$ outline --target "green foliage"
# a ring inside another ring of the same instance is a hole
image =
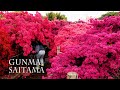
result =
[[[49,12],[51,13],[47,13],[46,16],[47,16],[49,20],[54,20],[55,18],[59,20],[64,20],[62,19],[67,20],[67,17],[66,16],[61,14],[62,13],[57,13]]]
[[[21,13],[23,11],[13,11],[13,13]]]
[[[112,16],[116,16],[120,15],[119,12],[117,12],[111,11],[113,12],[108,12],[100,16],[98,19],[103,19],[105,16],[109,16],[107,17]]]

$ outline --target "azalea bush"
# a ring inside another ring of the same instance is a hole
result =
[[[4,62],[7,61],[4,66],[8,67],[8,60],[13,57],[22,53],[24,54],[22,55],[27,57],[27,56],[32,53],[33,49],[32,46],[32,42],[36,41],[35,40],[39,41],[44,45],[48,46],[48,42],[50,44],[49,47],[51,47],[52,46],[53,38],[54,37],[51,31],[52,30],[51,26],[55,24],[51,22],[47,19],[48,18],[43,19],[40,13],[36,12],[35,16],[32,15],[27,12],[1,12],[1,17],[2,15],[0,22],[1,22],[0,31],[1,29],[0,34],[1,34],[0,39],[1,40],[0,43],[1,46],[0,47],[1,52],[0,55],[0,61],[2,65],[3,60],[2,62],[1,60],[5,59]],[[11,53],[14,52],[14,54]],[[3,27],[5,28],[2,28]]]
[[[58,33],[55,37],[54,40],[54,46],[50,52],[49,53],[49,58],[53,57],[57,55],[57,47],[60,47],[61,52],[64,52],[64,49],[69,45],[73,45],[73,46],[78,44],[75,44],[79,42],[75,42],[77,41],[72,39],[75,37],[77,36],[75,35],[80,35],[85,33],[87,29],[91,28],[91,26],[85,23],[76,23],[78,24],[74,23],[69,23],[71,24],[66,25],[61,28],[59,28]]]
[[[60,38],[56,40],[60,40],[59,39],[64,41],[58,42],[60,41],[56,41],[56,43],[59,42],[60,46],[64,45],[64,42],[68,43],[64,46],[64,50],[63,51],[61,47],[61,51],[63,52],[57,55],[54,55],[54,57],[50,59],[51,63],[51,68],[49,69],[47,69],[47,77],[43,77],[43,79],[65,79],[68,72],[72,71],[77,72],[79,76],[78,77],[82,79],[106,79],[119,78],[120,76],[120,70],[119,72],[120,66],[120,36],[119,21],[120,17],[118,16],[110,16],[112,17],[107,17],[102,20],[94,19],[90,19],[89,25],[93,25],[89,28],[82,29],[82,34],[80,34],[76,35],[76,34],[70,35],[71,36],[71,40],[68,41],[64,39],[67,35],[65,34],[68,34],[69,35],[69,33],[64,34],[67,29],[65,26],[65,30],[61,31],[63,36],[63,38],[60,37]],[[72,30],[76,32],[76,28],[72,28],[74,29],[68,29],[71,31],[67,31],[73,33]],[[80,29],[78,29],[77,32],[79,33],[80,31]],[[70,43],[73,41],[75,43]],[[58,36],[60,35],[59,33]]]
[[[28,57],[33,51],[34,53],[32,46],[32,42],[33,44],[36,40],[40,42],[45,46],[46,46],[50,49],[52,49],[54,45],[54,38],[57,33],[60,27],[65,26],[63,25],[69,24],[69,23],[63,20],[59,21],[57,20],[53,21],[49,21],[47,17],[46,18],[42,18],[41,14],[37,12],[36,13],[35,15],[31,14],[27,12],[22,11],[20,12],[0,12],[1,16],[0,19],[2,27],[0,28],[4,27],[4,31],[1,29],[1,34],[3,34],[0,38],[4,40],[4,43],[1,43],[5,46],[6,46],[5,42],[8,43],[8,42],[3,38],[7,38],[6,40],[8,40],[10,44],[9,48],[7,47],[1,47],[1,50],[3,50],[2,54],[1,52],[1,56],[0,61],[2,58],[6,58],[4,57],[8,56],[10,57],[5,59],[8,60],[10,60],[9,59],[14,57],[14,56],[22,54],[23,56]],[[6,50],[6,48],[9,49],[9,53],[4,53],[7,52]],[[14,51],[14,55],[10,52]],[[20,57],[18,58],[23,58],[21,57]],[[57,32],[56,30],[57,28]],[[55,31],[56,33],[54,33]],[[8,62],[7,63],[8,65]]]
[[[47,18],[43,18],[39,12],[38,13],[37,11],[35,15],[29,13],[25,11],[26,12],[22,11],[18,12],[0,12],[0,66],[0,75],[4,75],[5,73],[4,72],[7,67],[8,69],[8,60],[13,57],[22,53],[22,56],[25,57],[29,58],[29,55],[33,53],[32,43],[36,40],[40,42],[45,46],[50,49],[48,53],[48,58],[51,65],[51,67],[46,69],[47,73],[47,77],[42,77],[42,79],[66,79],[66,77],[67,73],[73,71],[78,73],[78,77],[81,79],[106,79],[119,78],[120,76],[120,21],[120,16],[113,16],[105,17],[101,20],[97,19],[91,19],[87,22],[82,21],[80,20],[76,22],[71,22],[64,20],[59,20],[55,19],[51,21]],[[57,50],[59,46],[60,50],[59,54]],[[25,75],[23,74],[25,77],[30,75],[31,74],[27,74]]]
[[[16,48],[14,49],[19,49],[17,48],[22,47],[23,53],[24,51],[24,56],[25,56],[29,55],[32,50],[32,46],[31,45],[32,41],[38,40],[39,41],[44,45],[48,45],[47,44],[48,41],[51,45],[53,41],[53,35],[51,31],[53,29],[51,28],[54,23],[50,22],[47,18],[43,19],[40,13],[37,12],[34,17],[33,15],[28,13],[29,12],[13,12],[11,13],[7,12],[2,15],[7,19],[3,20],[4,25],[6,28],[10,36],[12,41],[15,44]]]
[[[59,20],[55,19],[51,22],[55,24],[52,26],[52,32],[54,35],[55,37],[58,33],[58,32],[60,29],[61,28],[66,25],[68,25],[74,23],[69,21],[63,20]]]
[[[4,75],[5,68],[6,69],[7,69],[9,65],[8,62],[8,61],[12,56],[13,54],[14,56],[14,53],[11,47],[11,43],[10,39],[9,41],[10,37],[6,29],[4,28],[2,23],[1,22],[0,20],[0,75]]]

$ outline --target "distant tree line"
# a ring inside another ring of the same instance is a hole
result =
[[[107,13],[101,15],[98,19],[100,19],[100,20],[107,16],[109,17],[110,16],[119,16],[120,14],[120,12],[116,12],[112,11],[111,12],[107,12]]]

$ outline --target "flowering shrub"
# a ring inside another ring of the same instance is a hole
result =
[[[51,32],[51,27],[53,23],[48,20],[46,19],[48,18],[42,19],[40,13],[36,12],[35,16],[32,15],[27,12],[1,12],[0,25],[1,25],[0,28],[0,52],[1,50],[0,55],[0,70],[4,71],[5,69],[4,67],[8,68],[8,60],[14,56],[21,53],[22,51],[24,56],[27,56],[33,51],[32,48],[31,42],[37,39],[37,40],[41,42],[42,44],[47,46],[47,43],[48,42],[49,42],[51,46],[52,43],[50,42],[53,42],[53,34]],[[5,72],[1,73],[4,74],[4,73]],[[45,41],[47,40],[47,42]],[[14,51],[14,55],[13,53]]]
[[[55,28],[57,28],[59,31],[59,28],[69,23],[66,23],[68,22],[62,20],[60,21],[54,20],[56,21],[50,21],[46,18],[43,19],[40,13],[36,12],[36,13],[33,17],[33,15],[26,12],[20,11],[22,12],[0,12],[1,15],[0,20],[1,18],[1,22],[5,29],[7,33],[5,36],[6,33],[3,32],[4,37],[3,38],[8,35],[9,37],[8,36],[7,40],[10,40],[11,45],[8,49],[12,48],[13,52],[14,50],[14,55],[11,56],[12,53],[10,51],[9,58],[6,59],[9,60],[12,56],[20,54],[22,51],[24,56],[28,56],[31,52],[34,52],[32,48],[32,42],[36,40],[40,41],[43,45],[46,45],[49,49],[53,48],[54,44],[54,36],[57,34],[53,32],[57,32]],[[0,48],[4,50],[1,55],[2,57],[6,57],[4,56],[9,54],[7,53],[5,53],[5,48],[2,47]],[[1,38],[2,40],[2,35]],[[1,57],[0,59],[2,59]]]
[[[92,27],[85,30],[84,29],[82,30],[86,32],[84,34],[77,34],[79,35],[74,34],[72,35],[72,39],[69,41],[65,41],[67,40],[63,39],[64,41],[58,43],[62,46],[63,45],[65,44],[62,42],[67,42],[67,44],[64,48],[64,52],[60,53],[62,54],[57,55],[50,59],[51,64],[51,68],[49,69],[47,69],[47,77],[43,77],[43,79],[64,79],[69,71],[74,71],[78,73],[79,74],[79,78],[84,79],[107,79],[118,78],[119,71],[120,65],[120,40],[119,21],[120,17],[118,16],[110,16],[112,17],[107,17],[102,20],[92,19],[90,21],[90,25],[91,23]],[[66,29],[62,31],[61,30],[64,39],[66,36],[64,33]],[[76,28],[74,28],[67,32],[71,32],[71,30],[76,30]],[[73,44],[71,42],[71,40],[75,42],[77,42]],[[61,37],[57,40],[61,39],[62,41]],[[78,32],[79,33],[79,30],[77,30]],[[59,33],[58,36],[60,35]]]
[[[63,26],[71,24],[73,22],[69,22],[65,20],[55,20],[57,19],[54,20],[51,22],[55,24],[52,26],[52,33],[55,35],[57,35],[60,28],[64,27]]]
[[[31,53],[32,49],[31,42],[37,39],[39,41],[44,45],[48,45],[47,44],[48,41],[51,45],[51,43],[53,40],[53,36],[51,32],[51,27],[53,23],[52,23],[46,19],[42,19],[42,16],[37,12],[34,17],[33,15],[28,13],[29,12],[23,12],[17,13],[19,12],[9,13],[7,12],[3,14],[6,19],[4,20],[3,21],[4,25],[5,23],[6,28],[8,31],[11,37],[12,42],[17,45],[15,49],[19,49],[17,48],[22,47],[22,49],[24,52],[24,56],[26,56]],[[47,39],[47,42],[46,41]]]
[[[55,35],[54,42],[55,43],[53,48],[52,49],[49,53],[50,58],[51,58],[57,55],[57,50],[56,50],[59,45],[60,47],[61,52],[64,52],[64,49],[69,45],[73,45],[73,46],[77,44],[78,42],[75,40],[73,38],[85,33],[87,29],[91,28],[91,26],[89,25],[86,24],[88,23],[79,23],[75,24],[69,23],[71,24],[66,25],[61,28],[59,28],[58,33],[59,34]]]
[[[0,73],[1,71],[0,75],[3,75],[4,73],[4,69],[8,68],[9,64],[8,63],[9,58],[10,59],[13,54],[14,56],[14,53],[11,47],[11,43],[9,39],[10,38],[7,32],[4,27],[3,28],[1,21],[0,24]]]
[[[62,20],[56,20],[50,21],[46,18],[42,18],[41,14],[37,12],[36,13],[35,15],[30,14],[27,12],[22,12],[0,12],[0,65],[0,69],[1,75],[5,75],[3,71],[8,67],[8,61],[11,57],[20,53],[21,52],[23,52],[23,56],[27,56],[32,52],[34,52],[32,48],[32,42],[36,40],[40,41],[43,45],[45,45],[50,49],[49,54],[49,62],[51,63],[51,67],[46,70],[47,72],[47,76],[42,78],[45,79],[65,79],[68,72],[73,71],[77,72],[79,76],[78,77],[82,79],[107,79],[118,78],[119,75],[120,63],[120,16],[115,16],[105,17],[101,20],[95,19],[90,19],[89,22],[80,21],[76,22],[70,22]],[[57,54],[57,47],[60,47],[60,54]],[[31,75],[29,73],[25,75],[23,74],[24,77]]]

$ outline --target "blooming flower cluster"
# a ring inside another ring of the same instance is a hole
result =
[[[6,30],[3,26],[0,20],[0,75],[3,75],[4,74],[4,70],[7,69],[8,65],[9,67],[8,60],[12,57],[10,56],[14,55],[14,53],[11,47],[11,43],[9,39],[10,39],[10,37]]]
[[[64,52],[64,50],[67,46],[72,45],[74,46],[78,44],[79,43],[75,40],[73,39],[76,37],[85,33],[87,29],[90,29],[91,27],[91,25],[89,25],[86,23],[71,23],[67,25],[66,25],[61,28],[59,28],[58,33],[59,34],[55,35],[54,40],[54,46],[50,52],[49,53],[50,58],[51,58],[57,55],[57,49],[56,51],[57,47],[61,46],[60,47],[61,52]]]
[[[36,13],[34,17],[33,15],[28,13],[29,12],[13,12],[11,13],[7,12],[2,15],[6,18],[2,21],[4,24],[4,25],[6,28],[11,37],[12,42],[16,44],[18,46],[22,47],[22,49],[24,52],[24,56],[27,56],[32,50],[31,42],[37,39],[39,41],[45,45],[47,45],[47,42],[51,43],[53,39],[53,36],[51,32],[51,27],[53,23],[50,22],[47,18],[43,19],[42,18],[41,14],[37,12]],[[17,49],[19,48],[14,48]]]
[[[53,38],[54,36],[51,31],[52,30],[52,26],[54,26],[54,23],[53,23],[47,19],[48,18],[43,19],[40,13],[36,12],[35,16],[27,12],[21,11],[23,12],[0,12],[1,17],[0,20],[0,51],[1,51],[0,56],[0,61],[4,59],[8,60],[14,56],[20,54],[22,52],[23,52],[23,56],[28,56],[32,51],[33,53],[32,42],[36,40],[37,40],[41,42],[44,46],[45,44],[47,47],[49,42],[50,44],[49,46],[51,47],[53,42]],[[8,62],[7,62],[4,64],[8,64]],[[14,52],[14,54],[11,53]],[[4,26],[4,30],[3,28]]]
[[[42,44],[47,46],[50,50],[48,56],[50,64],[51,62],[51,67],[46,69],[47,73],[47,77],[41,77],[44,79],[65,79],[68,72],[69,72],[73,71],[78,73],[78,77],[82,79],[107,79],[118,78],[119,74],[120,64],[120,16],[114,16],[106,17],[101,20],[95,19],[91,19],[87,22],[82,21],[74,22],[70,22],[62,20],[56,20],[50,21],[46,18],[42,18],[41,14],[37,12],[33,15],[27,12],[21,11],[23,12],[0,12],[0,66],[0,73],[1,71],[3,75],[4,73],[4,69],[8,67],[8,61],[11,57],[20,53],[21,52],[23,52],[23,56],[27,56],[32,52],[34,52],[32,46],[32,42],[36,40],[40,41]],[[61,53],[58,54],[58,46]],[[30,75],[29,73],[27,76]]]
[[[67,29],[71,26],[70,24],[68,28],[66,26],[59,32],[63,34],[58,34],[56,37],[56,46],[60,44],[61,48],[62,53],[58,55],[54,55],[54,57],[50,59],[51,64],[51,68],[49,69],[47,69],[47,77],[43,77],[43,79],[62,79],[66,78],[67,73],[71,71],[77,72],[79,76],[79,78],[84,79],[107,79],[118,78],[120,66],[120,38],[119,21],[118,21],[120,18],[119,16],[110,16],[112,17],[107,17],[102,20],[92,19],[91,18],[90,23],[87,24],[89,25],[93,25],[88,28],[82,29],[82,33],[79,26],[79,30],[75,27],[73,27],[73,29]],[[68,38],[65,40],[66,37],[69,36],[69,34],[71,39],[69,41],[67,40]],[[63,46],[66,41],[66,46],[64,46],[64,50],[63,51],[62,44]],[[66,34],[64,33],[67,32]],[[73,33],[76,32],[78,33]],[[81,35],[80,33],[81,31]],[[61,39],[61,43],[60,41]]]

